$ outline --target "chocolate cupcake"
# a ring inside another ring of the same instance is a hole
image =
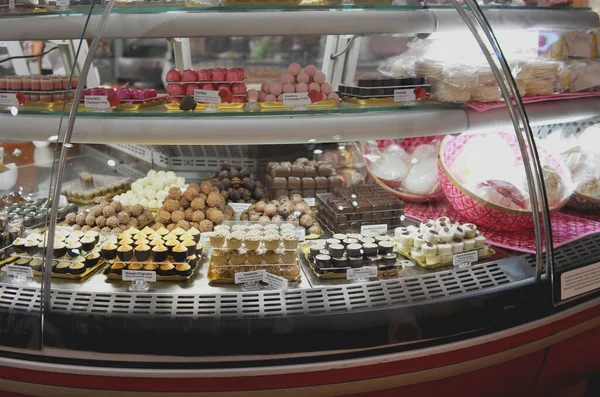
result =
[[[123,245],[120,245],[117,250],[117,254],[118,258],[122,261],[129,261],[132,259],[133,255],[133,247],[127,244]]]
[[[82,249],[82,245],[80,242],[76,241],[72,241],[68,243],[67,244],[66,248],[69,256],[74,257],[79,255]]]
[[[340,244],[330,244],[328,247],[328,251],[330,256],[335,257],[342,257],[345,251],[344,246]]]
[[[194,240],[190,239],[188,239],[182,242],[182,243],[187,249],[187,256],[190,256],[196,254],[197,244]]]
[[[155,263],[147,263],[143,266],[143,270],[146,271],[157,271],[159,267],[159,265]]]
[[[349,262],[348,257],[344,256],[340,257],[335,257],[331,258],[331,264],[335,267],[341,268],[343,267],[347,267],[349,266]]]
[[[39,258],[33,258],[28,264],[28,265],[33,271],[40,272],[42,271],[42,268],[43,260]]]
[[[62,261],[55,266],[57,267],[53,267],[53,272],[60,274],[62,274],[67,273],[72,262]]]
[[[167,259],[169,252],[168,248],[166,246],[162,245],[158,245],[152,248],[152,252],[153,258],[155,262],[163,262]]]
[[[197,243],[199,242],[201,235],[200,231],[197,229],[193,227],[192,227],[185,233],[191,236],[196,242]]]
[[[96,243],[96,241],[94,237],[90,235],[85,235],[80,241],[82,245],[83,250],[86,251],[90,251],[95,247]]]
[[[144,244],[140,244],[135,247],[135,249],[134,254],[137,260],[142,262],[147,261],[150,257],[151,253],[151,249],[150,246]]]
[[[84,237],[89,236],[93,237],[95,241],[96,245],[99,241],[99,236],[101,235],[97,232],[93,230],[89,230],[91,231],[86,232],[84,236]]]
[[[67,272],[74,275],[78,275],[84,273],[86,269],[84,263],[78,262],[74,262],[76,263],[71,263],[69,267]]]
[[[181,263],[176,265],[175,270],[176,275],[182,276],[183,277],[187,277],[191,275],[192,271],[193,270],[189,264],[185,263]]]
[[[172,248],[172,255],[175,262],[183,262],[188,255],[188,249],[183,244],[179,243]]]
[[[379,254],[384,255],[392,253],[393,249],[393,243],[392,243],[388,241],[380,241],[378,244],[378,250]]]
[[[16,253],[23,253],[25,252],[26,240],[22,238],[18,237],[20,238],[15,239],[13,243],[13,248],[14,248]]]
[[[157,271],[157,274],[163,276],[171,276],[175,274],[175,267],[173,264],[167,263],[163,263],[165,264],[161,264]]]
[[[112,264],[109,270],[110,272],[115,274],[120,275],[122,274],[122,270],[127,266],[125,264],[121,262],[117,262],[117,263]]]
[[[53,254],[55,258],[59,258],[64,256],[65,255],[66,255],[67,250],[66,245],[64,242],[60,241],[55,241],[53,249]]]
[[[364,243],[362,246],[363,251],[365,256],[373,256],[377,255],[378,251],[378,245],[373,243]]]
[[[25,250],[28,254],[33,256],[34,255],[38,253],[39,253],[39,249],[38,244],[39,246],[39,241],[37,240],[27,240],[25,244]]]
[[[198,260],[198,256],[196,255],[191,255],[186,258],[187,263],[193,268],[194,268],[197,266]]]
[[[85,262],[84,262],[87,267],[92,267],[96,265],[99,262],[100,258],[100,254],[97,252],[92,252],[85,257]]]
[[[179,244],[179,241],[174,239],[172,239],[167,241],[166,241],[165,245],[167,248],[169,252],[169,255],[173,255],[173,248]]]
[[[114,243],[110,242],[108,242],[102,247],[101,252],[101,254],[104,259],[108,260],[112,260],[116,258],[117,254],[117,247]]]

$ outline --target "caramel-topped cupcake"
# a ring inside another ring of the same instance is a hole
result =
[[[135,256],[137,260],[142,262],[147,261],[150,257],[151,250],[150,246],[149,246],[145,244],[140,244],[135,247]]]
[[[127,244],[123,244],[125,245],[120,245],[117,249],[117,254],[120,260],[123,261],[128,261],[132,259],[133,255],[133,247]]]
[[[161,244],[153,247],[152,250],[153,258],[155,262],[163,262],[167,259],[169,252],[168,248]]]
[[[183,262],[188,255],[188,250],[186,246],[181,243],[177,243],[172,249],[172,255],[175,261],[178,262]]]
[[[109,241],[109,242],[105,243],[101,250],[101,254],[104,259],[108,260],[112,260],[116,258],[117,254],[117,247],[114,243]]]

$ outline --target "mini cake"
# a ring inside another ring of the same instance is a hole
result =
[[[227,242],[227,248],[232,249],[238,249],[241,247],[243,238],[243,233],[238,232],[234,232],[229,235],[226,240]]]
[[[223,266],[228,264],[229,259],[229,255],[227,251],[225,250],[214,250],[212,251],[211,260],[212,264],[216,266]]]
[[[33,258],[28,264],[30,268],[34,271],[41,272],[42,270],[42,266],[43,260],[39,258]]]
[[[158,244],[160,245],[157,245],[152,248],[152,252],[153,258],[155,262],[163,262],[167,259],[169,252],[168,248],[162,244]]]
[[[63,257],[66,253],[67,249],[66,250],[66,245],[64,242],[60,241],[56,241],[54,242],[53,253],[54,257],[57,258]]]
[[[59,262],[53,270],[55,272],[59,274],[62,274],[67,273],[71,264],[70,262],[62,261],[60,262]]]
[[[157,270],[159,267],[159,265],[155,263],[145,263],[143,269],[145,271],[157,271]]]
[[[297,251],[294,249],[290,250],[284,250],[281,256],[281,260],[283,264],[295,264],[296,262]]]
[[[179,241],[174,239],[172,239],[165,242],[165,246],[167,247],[169,251],[169,255],[173,255],[173,248],[179,244]]]
[[[157,274],[163,276],[171,276],[175,274],[175,266],[172,264],[168,263],[165,263],[161,264],[157,271]]]
[[[85,262],[84,262],[87,267],[92,267],[96,265],[99,262],[100,258],[100,254],[97,252],[92,252],[85,257]]]
[[[281,255],[279,251],[275,250],[267,250],[265,254],[265,262],[268,264],[279,264],[281,259]]]
[[[127,265],[127,270],[137,271],[142,270],[144,265],[141,263],[131,263]]]
[[[76,262],[69,265],[68,272],[75,275],[81,274],[85,272],[86,268],[84,264],[85,263],[78,262]]]
[[[82,245],[80,242],[76,241],[74,242],[69,242],[67,245],[67,252],[70,256],[74,257],[79,255],[82,249]]]
[[[27,240],[25,244],[25,251],[30,255],[34,255],[38,253],[39,251],[39,242],[40,241],[36,240],[31,239],[33,240]]]
[[[245,238],[244,239],[244,244],[246,248],[250,250],[254,250],[258,249],[260,245],[261,239],[260,235],[254,234],[246,234]]]
[[[182,243],[187,249],[187,256],[190,256],[195,254],[197,249],[197,244],[195,240],[191,239],[185,239],[187,240],[183,240]]]
[[[299,237],[296,234],[292,233],[288,233],[284,235],[283,235],[282,239],[284,248],[287,249],[296,249],[298,246]]]
[[[191,275],[192,271],[193,270],[189,264],[185,263],[181,263],[176,265],[175,270],[176,275],[182,276],[183,277],[187,277]]]
[[[246,264],[247,261],[246,252],[245,250],[233,250],[229,252],[230,263],[233,265],[242,265]]]
[[[280,241],[280,237],[277,235],[266,235],[264,239],[264,243],[265,249],[272,251],[277,249],[278,247],[279,249]]]
[[[225,244],[225,240],[226,236],[223,234],[219,232],[214,232],[209,238],[210,243],[213,247],[220,248]]]
[[[133,247],[127,244],[118,247],[117,251],[117,255],[120,260],[123,261],[128,261],[132,259],[133,255]]]
[[[258,265],[262,264],[263,260],[263,253],[259,250],[248,250],[246,254],[247,258],[248,264],[254,265]]]
[[[25,251],[26,240],[22,238],[19,237],[14,240],[13,245],[14,248],[16,253],[24,253]],[[56,249],[56,245],[55,243],[55,247]]]
[[[90,251],[95,247],[96,243],[96,241],[94,237],[90,235],[85,235],[87,236],[82,237],[80,241],[83,249],[85,251]]]

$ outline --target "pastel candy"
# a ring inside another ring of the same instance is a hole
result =
[[[288,72],[295,76],[299,74],[301,71],[301,66],[297,63],[291,63],[288,68]]]
[[[287,72],[283,74],[280,80],[282,84],[289,83],[295,83],[295,77],[291,73]]]
[[[321,86],[318,84],[313,82],[308,85],[308,89],[310,90],[314,90],[318,92],[321,92]]]
[[[291,83],[285,83],[283,86],[283,93],[294,93],[295,91],[295,85]]]
[[[276,101],[277,99],[277,97],[271,94],[267,94],[269,95],[266,95],[264,100],[265,102],[269,102]]]
[[[318,70],[315,65],[310,64],[312,65],[307,65],[304,69],[305,72],[311,77],[313,77],[316,73]]]
[[[308,92],[308,85],[305,83],[298,83],[295,88],[296,88],[296,92],[300,93],[303,92]]]
[[[338,94],[334,93],[330,93],[327,97],[328,100],[335,100],[339,101],[339,98]]]
[[[322,72],[316,72],[314,76],[313,77],[314,82],[319,83],[317,84],[322,84],[326,81],[326,77],[324,73]]]
[[[298,83],[304,83],[308,84],[310,80],[310,79],[309,75],[305,72],[301,72],[296,76]]]
[[[328,95],[333,92],[333,90],[331,84],[325,82],[321,84],[321,92]]]
[[[281,83],[277,83],[273,82],[275,83],[271,83],[270,88],[270,93],[276,96],[280,95],[283,91],[282,85]]]

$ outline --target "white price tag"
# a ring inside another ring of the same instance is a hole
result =
[[[221,98],[219,95],[219,91],[210,90],[194,89],[194,100],[197,102],[206,103],[221,104]]]
[[[32,278],[33,276],[33,272],[31,267],[27,266],[11,265],[7,265],[5,268],[8,275],[14,277],[23,277]]]
[[[264,270],[257,270],[255,271],[243,272],[235,273],[235,284],[241,284],[260,281],[264,279],[266,271]]]
[[[15,4],[15,0],[9,0],[9,9],[14,9],[16,8]]]
[[[394,101],[397,102],[409,102],[414,101],[416,100],[416,96],[414,92],[414,88],[409,88],[411,89],[395,89],[394,92]]]
[[[476,250],[472,251],[455,254],[453,257],[453,265],[456,267],[465,267],[470,265],[478,260],[478,252],[479,251]]]
[[[314,207],[316,204],[316,199],[314,198],[303,198],[306,203],[311,207]]]
[[[298,237],[300,242],[306,241],[305,240],[306,234],[306,230],[302,227],[300,227],[296,229],[296,233]]]
[[[361,234],[368,233],[366,232],[376,233],[379,235],[387,234],[388,226],[387,224],[376,224],[374,225],[362,225],[361,228]]]
[[[249,203],[229,203],[229,205],[233,208],[236,213],[238,212],[242,212],[246,210],[250,207],[251,204]]]
[[[377,266],[364,266],[366,267],[348,269],[346,273],[346,278],[349,280],[363,279],[370,278],[377,278]]]
[[[265,271],[264,274],[262,281],[273,287],[277,289],[287,289],[288,287],[288,280],[282,277],[275,275],[272,274]]]
[[[84,99],[84,106],[87,108],[97,109],[104,110],[110,109],[110,104],[106,95],[95,95],[93,96],[86,96]]]
[[[56,0],[56,6],[59,7],[65,8],[69,7],[70,3],[70,0]]]
[[[15,93],[0,93],[0,105],[5,106],[19,106],[19,103]]]
[[[562,273],[560,277],[561,299],[562,300],[568,299],[600,288],[600,262],[580,268]]]
[[[156,282],[156,272],[152,271],[148,271],[126,270],[122,270],[122,281],[139,281],[152,282]]]
[[[409,260],[403,260],[399,262],[402,265],[406,267],[411,267],[415,266],[415,263]]]
[[[283,105],[288,106],[305,106],[311,104],[311,100],[308,95],[308,93],[283,93]]]

